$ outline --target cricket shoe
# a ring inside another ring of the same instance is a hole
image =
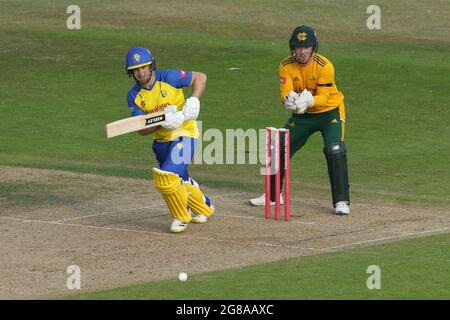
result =
[[[265,204],[265,194],[262,194],[260,197],[254,198],[249,201],[252,206],[264,206]],[[284,203],[282,194],[280,194],[280,204],[282,204]],[[270,204],[272,206],[276,205],[275,204],[275,201],[271,201]]]
[[[336,215],[349,215],[350,213],[349,205],[348,205],[346,201],[341,201],[337,203],[336,202],[335,209]]]
[[[187,228],[187,223],[179,220],[177,219],[173,219],[170,229],[171,232],[174,233],[179,233],[183,231]]]
[[[207,222],[208,218],[206,215],[202,214],[193,214],[192,221],[194,223],[203,223]],[[211,216],[214,212],[215,210],[215,208],[212,204],[211,209],[212,209]]]

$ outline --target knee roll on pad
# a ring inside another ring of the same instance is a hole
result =
[[[153,181],[157,189],[162,195],[168,207],[170,212],[173,217],[184,222],[190,222],[192,218],[189,210],[188,201],[188,197],[187,192],[185,187],[182,183],[179,176],[173,173],[153,168]]]
[[[190,208],[194,213],[198,214],[202,214],[208,217],[212,215],[213,211],[212,205],[208,197],[204,195],[196,182],[191,178],[189,178],[189,181],[185,181],[185,184],[184,184],[188,194],[188,203]]]
[[[347,163],[346,146],[343,142],[334,142],[327,145],[323,150],[327,161],[328,172],[332,191],[332,195],[333,205],[340,201],[345,201],[350,205],[349,192],[349,184]]]

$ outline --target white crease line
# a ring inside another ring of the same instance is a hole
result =
[[[450,262],[450,259],[435,258],[433,257],[419,256],[415,255],[413,256],[409,255],[405,255],[389,254],[377,252],[367,251],[363,251],[359,250],[357,251],[346,251],[347,254],[364,255],[382,256],[385,257],[387,256],[399,258],[404,258],[418,260],[436,261],[443,262]]]
[[[110,214],[126,212],[130,211],[134,211],[144,209],[150,209],[148,208],[156,209],[167,210],[167,208],[165,208],[163,203],[162,202],[159,206],[155,207],[154,205],[150,206],[146,206],[137,208],[132,208],[123,210],[115,211],[108,211],[100,213],[81,216],[70,218],[63,219],[52,221],[53,222],[57,223],[67,221],[71,221],[80,219],[93,217]],[[213,196],[216,198],[221,198],[239,194],[242,194],[240,193],[231,193],[229,194]]]
[[[302,247],[298,246],[290,245],[282,245],[266,243],[262,242],[257,242],[259,243],[252,243],[252,244],[264,246],[271,247],[281,247],[285,248],[294,249],[308,250],[321,251],[321,249],[315,248]]]
[[[72,218],[68,218],[59,220],[51,221],[52,222],[57,223],[66,221],[70,221],[80,219],[98,216],[110,214],[127,212],[130,211],[134,211],[142,209],[150,209],[148,208],[157,209],[161,209],[161,207],[159,205],[158,207],[152,206],[144,206],[146,207],[132,208],[116,211],[108,211],[100,213],[87,215],[74,217]],[[165,209],[167,208],[162,208]]]
[[[32,222],[44,224],[49,224],[67,226],[71,226],[87,228],[96,229],[106,230],[119,231],[138,233],[152,234],[166,236],[174,236],[173,234],[167,233],[162,233],[142,230],[122,229],[120,228],[102,227],[86,225],[75,224],[67,223],[63,223],[52,221],[46,221],[38,220],[26,219],[7,217],[0,217],[1,218],[18,221],[27,222]]]
[[[218,214],[213,216],[222,217],[239,218],[246,219],[265,220],[266,220],[265,218],[252,216],[247,216],[229,215]],[[297,221],[291,220],[287,222],[294,223],[311,225],[316,223],[315,222]],[[274,221],[278,221],[274,219],[267,219],[268,221],[272,220]],[[280,219],[279,221],[285,221],[281,219]]]
[[[408,235],[412,234],[411,231],[383,231],[386,233],[391,233],[395,234]]]
[[[216,195],[211,197],[217,198],[221,198],[230,196],[235,195],[240,195],[243,193],[241,192],[234,192],[236,193],[232,193],[223,195]]]
[[[386,240],[398,238],[406,238],[410,236],[414,236],[429,233],[434,233],[442,231],[450,230],[450,227],[444,227],[446,228],[442,228],[429,230],[418,232],[414,232],[402,235],[393,236],[380,238],[372,239],[358,242],[331,247],[320,249],[326,251],[331,250],[335,250],[335,249],[364,244]]]
[[[394,236],[379,238],[373,239],[357,242],[346,244],[341,245],[332,247],[322,248],[321,250],[325,251],[329,251],[337,249],[342,248],[363,244],[374,242],[398,238],[403,238],[407,236],[405,235],[396,235],[398,236]]]

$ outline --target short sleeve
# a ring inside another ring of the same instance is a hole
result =
[[[133,92],[133,90],[128,93],[127,98],[128,107],[130,111],[132,116],[144,115],[145,114],[143,110],[136,105],[135,100],[137,93]]]
[[[176,70],[165,70],[163,74],[162,75],[162,80],[176,88],[180,88],[187,87],[191,84],[192,78],[192,71]]]

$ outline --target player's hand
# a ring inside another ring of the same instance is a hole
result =
[[[200,102],[198,98],[193,96],[185,100],[187,101],[183,107],[183,113],[185,117],[185,120],[195,120],[198,116],[200,109]]]
[[[295,99],[299,97],[299,96],[296,92],[292,91],[291,91],[288,96],[285,97],[285,101],[284,104],[286,108],[289,112],[294,112],[296,109],[296,107],[294,103]]]
[[[294,104],[296,107],[295,113],[300,114],[301,114],[305,113],[306,109],[314,106],[314,98],[312,94],[306,89],[305,88],[296,100],[295,98]]]
[[[165,115],[165,121],[160,125],[164,128],[168,130],[173,130],[178,128],[184,122],[185,118],[182,112],[183,111],[177,111],[177,107],[173,105],[170,105],[164,109]]]

